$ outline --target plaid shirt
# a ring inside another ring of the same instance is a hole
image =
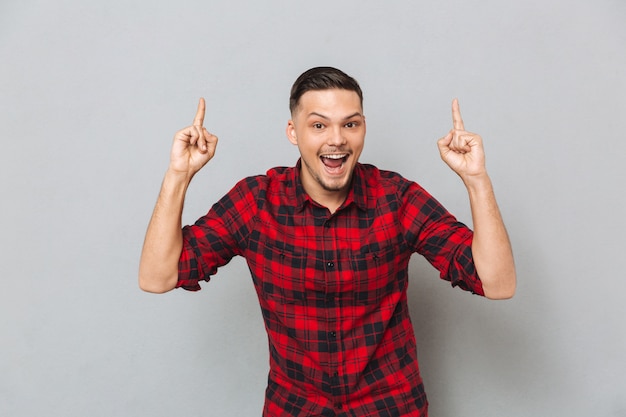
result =
[[[419,185],[391,172],[360,164],[356,166],[351,189],[344,204],[333,214],[310,199],[299,182],[299,164],[294,168],[274,168],[265,175],[246,178],[239,183],[194,225],[183,227],[184,246],[180,260],[178,286],[190,290],[200,290],[198,280],[207,280],[237,254],[246,258],[257,293],[269,341],[270,368],[263,416],[426,416],[428,407],[418,367],[415,338],[407,303],[408,263],[413,251],[422,254],[454,286],[482,295],[482,287],[474,267],[471,250],[472,232],[459,222]]]

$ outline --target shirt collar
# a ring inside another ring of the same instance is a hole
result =
[[[345,201],[340,208],[348,207],[353,202],[361,210],[366,211],[368,198],[367,192],[368,190],[367,181],[364,174],[364,167],[358,162],[353,172],[352,183]],[[300,158],[292,171],[292,177],[295,193],[292,197],[297,211],[302,211],[307,203],[311,204],[318,205],[305,191],[301,182],[301,170],[302,166]]]

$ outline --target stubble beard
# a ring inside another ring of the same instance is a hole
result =
[[[344,191],[348,185],[351,181],[352,173],[348,176],[348,178],[344,180],[339,180],[343,182],[334,185],[328,183],[304,160],[302,161],[310,175],[315,181],[316,183],[320,185],[322,189],[328,192],[337,192]]]

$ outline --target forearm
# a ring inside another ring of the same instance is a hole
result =
[[[190,180],[185,176],[169,170],[165,176],[154,211],[147,230],[140,262],[139,275],[139,285],[142,290],[150,292],[163,293],[175,288],[178,277],[178,264],[183,244],[181,219],[186,191]]]
[[[481,279],[486,298],[503,299],[510,298],[514,295],[516,286],[516,275],[513,254],[509,238],[497,204],[491,181],[486,173],[469,179],[463,179],[469,194],[473,222],[474,234],[472,249],[473,256],[477,272]]]

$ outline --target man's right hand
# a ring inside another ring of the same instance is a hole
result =
[[[176,287],[178,280],[178,264],[183,244],[181,220],[186,190],[190,180],[214,155],[217,142],[217,137],[209,133],[203,126],[203,121],[205,113],[205,101],[201,98],[199,102],[197,112],[192,125],[181,130],[175,134],[171,152],[170,166],[164,178],[155,208],[147,230],[140,261],[139,274],[139,287],[148,292],[161,293],[166,292]]]
[[[214,155],[218,140],[216,136],[210,133],[203,127],[203,123],[205,114],[205,100],[200,98],[196,114],[192,125],[185,128],[179,131],[175,134],[170,157],[170,170],[178,173],[185,174],[189,178],[193,177]]]

